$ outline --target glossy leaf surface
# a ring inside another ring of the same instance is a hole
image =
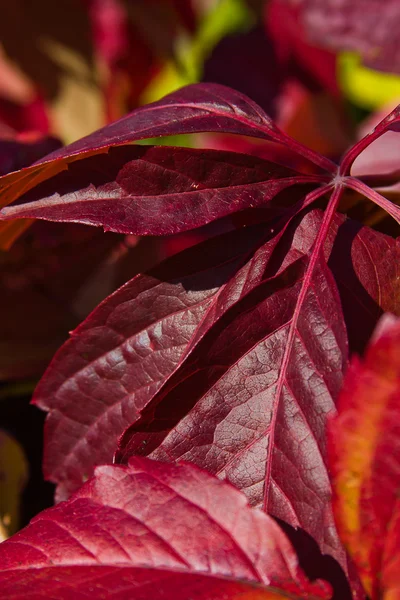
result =
[[[210,241],[175,258],[147,276],[137,278],[103,303],[76,332],[55,358],[35,392],[35,403],[50,411],[46,428],[45,474],[59,484],[58,499],[64,498],[90,474],[94,465],[111,459],[117,438],[148,404],[156,430],[161,428],[156,406],[170,413],[170,421],[165,426],[174,429],[175,422],[195,419],[187,442],[197,456],[185,453],[185,457],[227,477],[247,493],[251,501],[296,526],[302,526],[345,566],[343,551],[336,535],[329,507],[330,489],[324,461],[325,415],[333,409],[333,399],[338,392],[347,355],[346,335],[334,283],[321,258],[310,280],[306,280],[307,258],[321,225],[321,215],[310,213],[305,219],[272,236],[263,228],[247,228]],[[200,422],[207,440],[219,420],[216,437],[219,450],[198,438],[198,448],[189,438],[197,436]],[[138,449],[129,429],[120,447],[124,457],[131,452],[131,442]],[[155,434],[142,438],[140,434],[140,452],[151,453]],[[306,465],[299,472],[298,447],[302,440]],[[257,246],[257,230],[269,240],[252,256]],[[229,405],[221,406],[225,388],[231,390]],[[209,425],[204,418],[203,406],[210,406]],[[223,447],[232,439],[236,440],[231,450]],[[186,277],[181,265],[191,265]],[[163,384],[166,388],[157,397],[156,393]],[[308,328],[315,322],[317,334]],[[290,482],[284,475],[290,467]],[[251,428],[245,423],[251,415]],[[315,367],[318,372],[308,381]]]
[[[280,201],[271,202],[281,191],[296,184],[320,184],[320,178],[301,174],[276,164],[243,154],[205,150],[164,147],[123,147],[111,149],[108,153],[84,159],[69,165],[68,170],[37,187],[28,197],[28,202],[2,209],[3,218],[33,217],[56,221],[71,221],[100,226],[106,230],[141,235],[163,235],[176,233],[201,226],[224,216],[250,208],[263,207],[267,209],[271,203],[271,214],[282,212],[284,207]],[[292,191],[293,200],[300,195],[299,191]],[[305,194],[303,186],[300,194]]]
[[[400,481],[399,422],[400,400],[400,320],[386,315],[380,322],[363,360],[354,358],[347,373],[338,406],[339,413],[329,427],[330,457],[334,491],[334,508],[340,534],[354,559],[367,592],[371,598],[397,598],[400,587],[399,568],[399,530],[400,509],[398,495]]]
[[[192,338],[206,317],[213,323],[226,308],[217,301],[220,291],[267,234],[263,226],[255,226],[217,238],[185,252],[183,261],[180,254],[146,274],[138,276],[104,301],[72,335],[71,339],[57,353],[35,392],[34,400],[41,408],[51,411],[46,423],[44,469],[46,477],[59,484],[58,499],[64,499],[90,475],[94,465],[111,461],[119,437],[127,426],[137,418],[138,413],[175,369],[192,343]],[[233,282],[226,304],[231,305],[242,293],[243,281],[242,277]]]
[[[45,475],[58,484],[57,499],[64,499],[90,475],[95,465],[112,459],[118,437],[143,412],[139,433],[136,424],[122,437],[119,459],[124,460],[131,452],[148,454],[154,451],[163,459],[186,458],[225,476],[246,492],[252,503],[263,507],[291,524],[303,527],[317,539],[324,551],[336,556],[346,570],[346,560],[333,524],[329,506],[330,490],[325,463],[325,417],[331,410],[341,384],[341,372],[346,362],[346,336],[334,284],[321,260],[313,278],[303,286],[308,257],[321,226],[321,214],[313,212],[271,234],[266,226],[250,227],[218,237],[173,258],[145,276],[137,277],[104,302],[76,331],[54,359],[36,391],[35,403],[50,412],[46,426]],[[380,289],[396,281],[397,272],[392,258],[398,250],[393,240],[366,228],[360,229],[337,215],[325,244],[325,254],[335,273],[350,325],[355,315],[347,306],[359,298],[358,316],[366,331],[374,326],[383,308],[396,305],[396,296],[382,296]],[[286,341],[295,318],[299,323],[292,339]],[[299,305],[299,292],[305,296]]]
[[[245,497],[232,487],[191,466],[166,465],[144,459],[134,459],[128,467],[108,466],[96,468],[95,476],[68,501],[42,513],[34,519],[28,527],[0,546],[0,586],[5,597],[38,599],[56,595],[64,600],[74,599],[112,597],[118,599],[136,598],[149,600],[158,597],[181,600],[189,596],[197,600],[240,599],[272,600],[283,598],[315,600],[330,597],[329,586],[323,582],[310,583],[299,568],[297,557],[286,537],[274,521],[262,512],[248,507]]]
[[[330,487],[325,464],[325,416],[334,410],[334,401],[339,391],[347,358],[347,338],[335,284],[322,256],[314,255],[315,267],[307,256],[321,226],[321,218],[310,214],[301,225],[287,258],[294,254],[297,258],[273,276],[259,281],[208,332],[182,366],[144,409],[138,422],[132,425],[121,439],[117,459],[121,461],[135,453],[166,461],[187,460],[206,467],[209,471],[227,479],[246,493],[251,503],[295,526],[301,526],[316,539],[322,549],[343,561],[330,510]],[[267,245],[251,260],[254,266],[267,249]]]
[[[33,166],[16,173],[12,173],[0,178],[0,205],[5,206],[18,198],[24,193],[64,170],[66,165],[88,155],[106,153],[111,146],[117,146],[148,138],[206,131],[227,132],[256,137],[288,144],[292,151],[298,152],[330,172],[335,172],[335,165],[320,155],[314,153],[303,147],[284,134],[262,110],[258,105],[238,92],[217,84],[195,84],[177,91],[157,102],[138,109],[119,120],[68,146],[50,154]]]

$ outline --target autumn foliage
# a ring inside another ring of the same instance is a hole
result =
[[[151,14],[134,7],[115,13],[111,31],[99,19],[100,3],[90,2],[98,54],[108,67],[101,87],[105,109],[103,127],[62,147],[49,129],[28,140],[15,132],[0,140],[0,244],[3,249],[4,322],[0,376],[4,382],[38,377],[31,403],[47,413],[44,431],[43,474],[55,487],[56,505],[37,514],[27,526],[0,543],[0,587],[3,598],[225,600],[315,599],[395,600],[400,597],[400,246],[396,238],[400,215],[398,201],[400,105],[375,112],[354,133],[335,72],[336,52],[356,50],[368,66],[394,72],[398,69],[397,41],[390,36],[365,41],[361,2],[353,2],[349,22],[335,2],[276,0],[257,4],[258,26],[238,35],[247,52],[259,44],[273,56],[276,77],[269,74],[268,98],[274,118],[244,92],[256,89],[248,76],[225,69],[217,78],[223,55],[238,50],[232,37],[222,38],[205,65],[216,77],[179,88],[148,104],[139,99],[169,57],[170,44],[182,30],[195,36],[202,18],[190,2],[153,2],[169,15],[161,52]],[[18,493],[27,470],[20,468],[17,483],[7,485],[7,504],[17,511]],[[148,57],[138,79],[122,86],[134,56]],[[0,429],[0,471],[10,476],[21,462],[14,449],[13,467],[2,464]],[[400,18],[395,3],[388,2],[380,20]],[[110,44],[122,30],[127,34],[128,45]],[[107,122],[124,99],[121,118]],[[372,1],[366,22],[381,9]],[[379,56],[370,52],[372,43],[383,45]],[[50,99],[41,108],[51,116]],[[323,41],[316,25],[324,22]],[[143,41],[143,27],[153,34]],[[251,77],[259,77],[255,60]]]

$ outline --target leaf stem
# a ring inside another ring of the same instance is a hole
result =
[[[353,177],[345,177],[344,180],[345,185],[350,188],[368,198],[376,204],[382,208],[400,224],[400,208],[394,204],[386,198],[357,178]]]
[[[399,114],[400,104],[380,122],[372,131],[372,132],[363,137],[360,141],[353,145],[343,156],[341,160],[339,175],[346,176],[350,175],[350,169],[355,159],[373,142],[392,129],[395,122],[399,121]]]
[[[344,181],[337,181],[335,185],[334,189],[326,210],[317,236],[310,252],[310,259],[306,269],[301,287],[294,311],[289,330],[281,367],[278,378],[274,405],[272,411],[270,447],[273,447],[273,439],[275,432],[276,422],[280,400],[282,395],[285,378],[294,344],[298,321],[304,301],[309,290],[315,268],[320,258],[327,235],[331,224],[337,210],[338,205],[345,189]],[[264,504],[263,508],[268,514],[269,491],[270,487],[267,482],[264,488]],[[266,483],[271,477],[271,460],[267,460],[265,479]],[[327,191],[322,187],[319,191]],[[332,186],[324,186],[327,188]]]

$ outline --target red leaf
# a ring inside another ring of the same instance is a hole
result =
[[[47,160],[65,159],[81,153],[96,153],[115,145],[120,145],[142,139],[205,131],[226,132],[249,136],[288,144],[292,150],[297,151],[329,172],[335,172],[335,165],[323,157],[302,146],[284,134],[257,104],[239,92],[218,84],[200,83],[181,88],[158,101],[140,108],[126,116],[48,156]]]
[[[346,561],[329,515],[329,487],[324,460],[324,414],[333,409],[332,396],[336,396],[341,380],[340,371],[346,356],[345,334],[331,277],[321,261],[311,280],[318,293],[307,287],[305,305],[298,304],[297,295],[303,286],[304,272],[313,243],[321,227],[321,215],[311,213],[299,224],[287,225],[271,236],[265,226],[251,227],[216,238],[173,258],[145,276],[136,278],[104,302],[73,335],[71,340],[59,351],[37,389],[35,397],[39,406],[50,411],[46,428],[45,475],[58,484],[58,499],[65,498],[91,474],[94,465],[111,460],[117,437],[137,418],[140,411],[149,405],[149,415],[158,402],[167,410],[182,385],[191,387],[180,394],[181,414],[175,418],[192,419],[200,408],[189,409],[197,401],[199,406],[218,386],[225,385],[233,374],[235,359],[245,364],[252,346],[254,358],[262,350],[266,355],[263,339],[271,333],[264,343],[275,349],[275,370],[281,369],[283,346],[271,342],[289,329],[293,319],[300,319],[302,333],[307,330],[306,347],[313,354],[317,367],[312,367],[304,349],[295,356],[302,344],[297,333],[288,346],[286,376],[292,383],[309,423],[292,415],[281,430],[276,427],[276,436],[291,452],[292,478],[284,478],[290,465],[276,449],[271,464],[288,499],[274,491],[267,508],[296,526],[300,524],[346,567]],[[381,288],[392,289],[397,270],[390,260],[396,248],[394,241],[366,228],[358,229],[337,216],[326,244],[326,257],[330,252],[339,225],[338,244],[334,243],[330,263],[334,267],[350,324],[354,319],[354,312],[347,308],[356,295],[359,300],[358,317],[366,331],[373,327],[381,311],[379,301],[391,303],[390,297],[381,296]],[[243,400],[244,404],[236,409],[238,415],[256,402],[256,386],[267,377],[255,358],[250,397],[245,377],[231,394],[232,402]],[[298,445],[290,446],[291,434],[304,436],[313,453],[304,450],[307,478],[303,484],[295,473],[301,463]],[[270,390],[260,404],[258,431],[267,428],[268,412],[261,410],[263,400],[268,404],[275,394]],[[252,502],[262,504],[263,483],[246,488]],[[244,443],[252,431],[243,426],[243,432],[234,437]],[[257,464],[259,469],[266,468],[266,449]],[[335,341],[330,326],[336,333],[340,345],[329,346],[327,340]],[[252,256],[256,247],[262,243],[263,234],[271,239]],[[291,403],[285,386],[284,406],[289,410]],[[324,301],[325,315],[319,312],[317,298]],[[280,410],[276,424],[283,423],[287,415]],[[313,385],[306,381],[315,368],[320,370],[312,378]],[[247,471],[254,480],[259,477],[254,469]],[[204,427],[206,420],[199,417],[199,427]],[[150,437],[144,440],[150,453]],[[313,504],[312,514],[304,502]],[[247,482],[235,481],[245,489]],[[214,468],[202,459],[204,466]],[[279,474],[283,459],[286,464]],[[222,406],[216,402],[217,413]]]
[[[27,528],[0,545],[0,585],[4,597],[16,599],[57,597],[63,600],[112,597],[121,600],[131,598],[146,600],[161,597],[171,600],[183,600],[191,597],[201,600],[240,599],[265,600],[285,598],[316,600],[330,597],[329,585],[321,581],[310,583],[299,568],[297,557],[286,537],[275,522],[265,514],[247,506],[245,497],[232,487],[189,465],[165,465],[143,459],[134,459],[128,467],[107,466],[97,468],[95,476],[68,501],[37,515]]]
[[[179,369],[142,411],[140,419],[130,427],[121,439],[117,460],[126,461],[127,457],[137,454],[168,461],[189,460],[228,480],[247,494],[250,502],[296,527],[300,526],[316,539],[322,550],[334,556],[344,565],[345,561],[341,545],[337,537],[330,507],[330,486],[325,464],[325,416],[334,410],[334,400],[340,389],[347,356],[347,338],[335,284],[322,255],[309,248],[323,225],[320,216],[310,214],[300,226],[287,259],[295,255],[275,276],[255,281],[244,297],[237,301],[207,333]],[[257,253],[252,261],[253,270],[264,253],[269,251],[268,244]]]
[[[5,205],[15,200],[23,193],[63,170],[68,163],[78,160],[84,156],[107,152],[109,147],[128,143],[147,138],[205,131],[229,132],[288,144],[291,149],[331,173],[336,172],[336,166],[327,159],[306,148],[280,131],[270,118],[255,103],[239,93],[217,84],[196,84],[181,89],[152,104],[139,108],[115,122],[64,148],[50,154],[33,166],[22,171],[18,175],[14,173],[0,178],[0,205]]]
[[[216,84],[196,84],[177,91],[157,102],[140,108],[119,120],[68,146],[47,156],[33,165],[20,171],[0,177],[0,207],[6,206],[19,198],[25,193],[64,170],[68,164],[94,154],[106,153],[111,146],[116,146],[147,138],[205,131],[226,132],[252,136],[285,144],[294,152],[330,173],[335,173],[337,169],[334,163],[300,144],[282,132],[264,112],[253,102],[240,93]],[[18,232],[15,228],[11,234],[6,232],[4,246],[9,245]],[[0,226],[0,232],[8,226]]]
[[[70,165],[67,171],[40,185],[28,195],[28,202],[23,203],[3,209],[2,216],[7,219],[30,217],[58,221],[70,221],[99,226],[120,233],[134,233],[138,235],[161,235],[177,233],[204,225],[212,221],[238,211],[261,206],[273,215],[284,211],[284,206],[281,200],[272,201],[281,191],[296,184],[321,184],[321,177],[303,175],[288,168],[247,155],[220,151],[164,147],[122,147],[112,149],[106,154],[90,157]],[[297,190],[293,190],[289,199],[293,202],[299,194]],[[303,187],[299,193],[304,196],[305,192]]]
[[[399,569],[399,523],[400,509],[398,495],[400,480],[399,422],[400,400],[400,320],[386,316],[379,326],[369,346],[364,360],[354,359],[346,375],[344,387],[338,403],[339,414],[329,427],[330,459],[335,495],[335,513],[340,533],[354,559],[367,592],[373,600],[380,598],[397,598],[400,586]]]
[[[147,274],[138,276],[104,301],[72,335],[71,339],[57,353],[35,392],[34,400],[42,408],[50,411],[45,430],[46,445],[44,460],[45,476],[58,484],[58,499],[64,499],[90,476],[95,465],[111,461],[118,438],[126,427],[137,418],[138,413],[175,369],[192,342],[192,338],[207,315],[211,324],[227,308],[218,301],[220,291],[268,234],[262,225],[227,234],[186,251],[170,259]],[[243,293],[243,280],[246,276],[246,267],[242,276],[229,286],[230,294],[225,301],[228,307]]]

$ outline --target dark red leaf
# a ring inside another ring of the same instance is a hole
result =
[[[282,132],[257,104],[239,92],[218,84],[201,83],[184,87],[156,102],[137,109],[130,114],[82,139],[48,156],[46,160],[58,160],[84,153],[96,153],[115,145],[120,145],[143,139],[157,137],[205,131],[227,132],[255,137],[287,144],[293,150],[298,152],[330,172],[334,172],[335,166],[330,161],[300,145]]]
[[[120,462],[133,454],[147,455],[164,461],[189,460],[228,480],[246,493],[251,503],[293,525],[302,527],[315,538],[323,551],[333,555],[343,564],[343,552],[335,531],[330,504],[330,486],[325,464],[325,416],[334,410],[334,401],[340,389],[347,358],[347,339],[335,284],[322,255],[307,255],[322,226],[321,216],[310,214],[297,231],[291,252],[299,257],[275,277],[261,280],[211,328],[188,358],[142,412],[141,417],[122,437],[117,458]]]
[[[287,145],[291,150],[329,173],[336,173],[336,165],[319,154],[305,147],[282,132],[263,111],[260,107],[240,93],[216,84],[196,84],[177,91],[157,102],[138,109],[123,118],[64,148],[46,156],[46,158],[19,172],[14,172],[0,178],[0,207],[6,206],[16,200],[25,193],[64,170],[69,163],[74,162],[88,155],[106,153],[111,146],[116,146],[147,138],[205,131],[227,132],[257,137]],[[2,225],[0,231],[4,228],[8,225]]]
[[[44,468],[46,477],[59,484],[57,495],[59,499],[64,499],[90,476],[95,465],[111,461],[119,437],[127,426],[137,418],[138,413],[175,369],[192,342],[192,338],[206,318],[212,324],[227,307],[219,299],[220,291],[268,234],[262,225],[227,234],[179,254],[148,273],[135,278],[103,302],[73,334],[71,338],[58,352],[36,390],[34,400],[40,407],[51,412],[46,422]],[[225,303],[229,306],[242,294],[247,271],[244,267],[244,273],[230,285]]]
[[[98,467],[94,477],[68,501],[37,515],[27,528],[0,545],[0,586],[4,597],[20,600],[30,598],[37,600],[51,597],[63,600],[80,600],[88,597],[96,599],[104,598],[150,600],[161,597],[170,600],[219,600],[223,598],[250,600],[277,600],[281,598],[316,600],[330,597],[329,585],[321,581],[309,582],[300,569],[296,554],[282,531],[272,519],[260,511],[248,507],[245,497],[232,487],[189,465],[174,466],[136,458],[127,467],[113,466]]]
[[[6,219],[25,217],[41,218],[56,221],[70,221],[99,226],[120,233],[134,233],[138,235],[167,235],[195,228],[232,213],[260,206],[270,210],[272,215],[282,212],[285,208],[279,199],[273,200],[282,190],[296,184],[320,184],[325,178],[300,174],[288,168],[249,155],[218,151],[163,147],[133,147],[112,148],[108,153],[90,157],[69,165],[68,170],[38,186],[25,198],[28,202],[4,208],[1,214]],[[304,187],[291,193],[292,202],[305,194]]]

